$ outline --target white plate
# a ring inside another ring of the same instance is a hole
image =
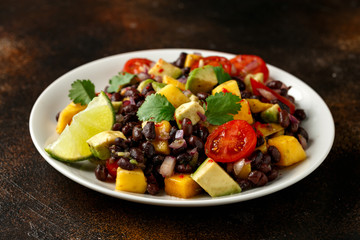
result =
[[[292,87],[289,92],[296,100],[299,107],[304,109],[308,117],[302,124],[311,137],[307,151],[307,159],[296,165],[283,170],[278,178],[264,186],[233,195],[215,198],[204,195],[191,199],[181,199],[165,195],[153,196],[146,194],[137,194],[114,191],[115,184],[98,181],[94,174],[94,166],[87,161],[71,164],[64,163],[53,159],[44,151],[44,147],[57,136],[55,130],[56,126],[55,115],[69,103],[68,92],[73,81],[77,79],[89,79],[96,85],[96,91],[103,90],[110,78],[118,73],[128,59],[137,57],[150,59],[157,61],[161,56],[164,60],[175,61],[181,52],[200,52],[205,56],[220,55],[231,59],[233,54],[194,49],[160,49],[133,52],[116,55],[94,61],[81,66],[63,75],[46,88],[36,101],[32,109],[29,122],[30,133],[34,144],[39,152],[48,163],[61,173],[79,184],[94,190],[120,199],[147,204],[166,206],[206,206],[228,204],[256,198],[276,192],[289,186],[299,181],[311,173],[324,161],[332,146],[335,132],[333,118],[326,104],[317,93],[302,81],[290,74],[274,66],[268,65],[271,77],[282,81]]]

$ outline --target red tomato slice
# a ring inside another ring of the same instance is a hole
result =
[[[237,56],[230,60],[230,62],[235,66],[236,70],[235,76],[239,76],[244,78],[247,74],[255,74],[261,72],[264,74],[264,81],[265,83],[269,76],[269,71],[264,60],[258,56],[254,55],[237,55]]]
[[[232,63],[231,65],[231,63],[227,58],[218,56],[210,56],[208,57],[202,58],[194,62],[195,63],[191,66],[191,70],[192,70],[199,67],[199,61],[202,60],[204,64],[205,67],[205,65],[218,66],[222,66],[225,71],[229,74],[231,74]]]
[[[134,58],[127,61],[124,66],[123,71],[126,72],[133,74],[137,74],[143,72],[147,68],[149,68],[152,62],[151,60],[143,58]]]
[[[233,162],[239,160],[248,156],[253,152],[256,146],[257,139],[256,134],[254,130],[250,124],[243,120],[233,120],[221,125],[217,128],[209,135],[205,144],[205,152],[207,156],[218,162]]]
[[[116,161],[111,162],[110,159],[107,159],[106,164],[106,168],[108,169],[108,173],[114,178],[116,178],[117,172],[117,170],[118,166]]]

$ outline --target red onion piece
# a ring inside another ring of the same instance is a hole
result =
[[[264,89],[257,88],[259,89],[257,89],[261,95],[262,96],[268,100],[270,101],[278,98],[275,97],[277,96],[275,96],[270,92]]]
[[[295,124],[299,124],[300,122],[296,117],[290,114],[289,113],[289,118],[292,123]]]
[[[192,94],[190,90],[186,90],[182,91],[185,96],[190,97]]]
[[[163,162],[160,167],[159,173],[164,177],[169,177],[173,174],[176,162],[176,158],[171,156],[166,156]]]
[[[187,80],[187,77],[183,76],[177,79],[177,80],[182,83],[185,84],[186,84]]]
[[[184,135],[184,132],[181,128],[181,130],[177,130],[175,134],[175,139],[183,139]]]
[[[194,156],[197,152],[198,154],[197,147],[196,147],[192,149],[187,151],[190,155]]]
[[[233,166],[234,172],[236,176],[238,176],[245,164],[245,160],[244,158],[234,163]]]
[[[198,117],[199,116],[202,121],[206,121],[206,116],[200,112],[197,112]]]
[[[259,63],[255,60],[252,61],[244,67],[242,71],[246,73],[251,72],[251,71],[259,66]]]
[[[150,75],[145,72],[143,72],[138,74],[137,75],[137,76],[141,82],[142,81],[150,78]]]
[[[182,148],[182,147],[186,149],[187,145],[186,140],[184,139],[178,139],[174,141],[168,146],[173,149],[177,149]]]
[[[123,101],[122,105],[125,106],[129,105],[132,103],[128,100],[124,100],[126,101]]]
[[[136,105],[136,103],[134,99],[134,97],[129,97],[130,104],[132,105]]]

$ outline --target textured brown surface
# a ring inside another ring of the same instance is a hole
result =
[[[0,231],[0,239],[241,239],[360,239],[360,108],[360,5],[358,1],[196,1],[169,1],[163,0],[105,1],[13,1],[1,0],[0,5]],[[289,188],[262,198],[236,204],[207,208],[167,208],[143,205],[112,198],[90,190],[68,179],[47,164],[33,146],[28,129],[28,122],[31,108],[37,97],[52,81],[68,71],[84,63],[106,56],[135,50],[176,47],[208,49],[236,53],[247,53],[260,55],[269,63],[279,67],[297,76],[317,91],[329,106],[335,120],[336,136],[333,148],[324,162],[315,172]]]

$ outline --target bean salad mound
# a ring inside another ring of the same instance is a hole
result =
[[[301,126],[301,122],[307,118],[305,111],[295,107],[295,98],[288,94],[291,87],[276,79],[271,78],[266,64],[260,57],[252,55],[237,55],[232,60],[219,56],[205,57],[198,53],[183,53],[173,62],[167,62],[162,59],[155,61],[143,58],[128,59],[120,75],[129,76],[130,81],[119,84],[115,89],[112,85],[105,87],[104,91],[114,105],[118,103],[115,114],[115,122],[110,131],[122,132],[123,136],[114,138],[107,144],[108,159],[96,159],[95,177],[101,181],[116,181],[116,190],[143,193],[154,195],[164,191],[169,195],[182,198],[192,198],[204,191],[213,197],[231,194],[265,185],[278,177],[280,169],[297,163],[306,159],[306,152],[309,136],[306,130]],[[221,180],[227,185],[236,185],[234,191],[227,186],[221,186]]]

